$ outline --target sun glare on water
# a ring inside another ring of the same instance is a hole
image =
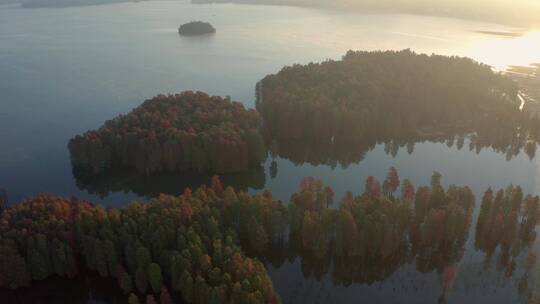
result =
[[[469,56],[491,65],[498,70],[503,70],[512,65],[527,66],[534,63],[540,63],[540,32],[529,32],[522,36],[514,38],[496,38],[487,40],[473,46],[470,51]]]

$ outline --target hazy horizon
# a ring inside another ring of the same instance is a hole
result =
[[[500,0],[496,1],[480,0],[470,1],[462,0],[443,2],[437,2],[430,0],[387,0],[383,1],[373,0],[338,0],[330,2],[321,0],[193,0],[194,3],[229,3],[264,4],[287,5],[339,9],[352,10],[356,12],[381,13],[404,13],[430,15],[486,21],[517,26],[526,27],[529,29],[538,28],[540,25],[540,2],[531,0],[518,0],[514,1]]]
[[[359,13],[398,13],[436,16],[483,21],[515,26],[529,30],[540,29],[540,2],[532,0],[518,0],[514,1],[502,0],[489,1],[481,0],[468,1],[464,0],[448,1],[443,2],[430,0],[338,0],[334,1],[312,0],[168,0],[173,1],[200,3],[235,3],[250,4],[294,6],[344,10]],[[0,4],[27,3],[39,3],[39,6],[28,6],[32,7],[44,7],[51,6],[56,7],[79,6],[120,2],[139,2],[132,0],[0,0]]]

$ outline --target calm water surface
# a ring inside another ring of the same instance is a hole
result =
[[[475,31],[511,31],[518,30],[498,25],[451,19],[402,15],[361,15],[296,8],[240,5],[194,5],[184,2],[152,2],[56,9],[22,9],[11,5],[0,6],[0,187],[7,189],[11,203],[42,192],[50,192],[66,196],[73,195],[107,205],[118,206],[137,198],[146,198],[161,192],[174,193],[206,181],[209,177],[167,176],[151,179],[121,175],[89,182],[75,179],[72,172],[67,147],[69,138],[88,129],[100,126],[105,120],[126,112],[158,93],[171,93],[189,89],[202,90],[215,95],[227,95],[253,108],[255,84],[258,80],[288,64],[340,58],[348,49],[368,50],[409,48],[420,52],[470,56],[500,69],[508,65],[540,62],[540,41],[538,33],[527,33],[524,37],[508,38],[485,35]],[[443,173],[443,184],[469,185],[478,197],[490,186],[498,188],[513,184],[521,185],[526,193],[540,194],[539,159],[520,154],[508,161],[504,155],[485,148],[479,153],[465,149],[449,148],[445,143],[417,143],[411,155],[402,147],[394,157],[385,153],[382,144],[367,152],[362,161],[345,167],[318,166],[294,163],[277,157],[277,174],[270,176],[271,158],[264,166],[264,170],[250,175],[225,177],[225,183],[244,186],[251,191],[270,188],[278,198],[285,200],[295,191],[300,178],[310,175],[319,177],[334,188],[338,197],[345,191],[361,192],[366,177],[372,175],[382,178],[389,166],[395,166],[403,177],[411,179],[416,185],[428,183],[433,170]],[[372,303],[436,303],[442,291],[438,273],[418,274],[411,265],[404,267],[382,283],[369,285],[334,286],[330,274],[318,279],[303,277],[300,260],[268,269],[285,302],[316,302],[353,303],[362,297]],[[483,269],[483,256],[469,247],[459,266],[458,278],[448,298],[451,303],[474,302],[510,303],[518,300],[515,278],[509,280],[493,269],[487,273]],[[180,23],[201,19],[211,22],[218,30],[215,36],[189,38],[179,37],[176,30]]]

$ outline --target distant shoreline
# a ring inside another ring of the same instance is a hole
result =
[[[120,3],[131,3],[140,2],[142,1],[130,0],[29,0],[21,2],[21,8],[57,8],[76,7],[91,6],[111,4]]]
[[[355,4],[350,2],[340,3],[337,1],[328,2],[316,0],[307,1],[297,0],[190,0],[194,4],[232,4],[255,5],[284,6],[319,9],[345,11],[361,13],[378,14],[406,14],[448,18],[470,20],[481,22],[495,23],[504,25],[534,27],[535,26],[540,26],[540,8],[535,9],[532,7],[527,17],[522,12],[519,18],[514,16],[511,12],[499,7],[497,11],[478,13],[479,10],[475,11],[473,7],[427,7],[418,3],[411,2],[402,6],[390,6],[371,1]],[[517,7],[513,10],[517,12]]]
[[[187,3],[196,4],[229,4],[252,5],[284,6],[304,8],[344,11],[374,14],[406,14],[437,17],[469,20],[481,22],[497,23],[503,25],[520,26],[531,28],[540,26],[540,8],[531,7],[530,11],[527,15],[521,14],[518,18],[500,8],[497,11],[489,13],[475,13],[473,8],[463,7],[443,8],[445,7],[428,7],[416,5],[392,6],[382,5],[374,3],[353,4],[349,3],[331,3],[315,0],[309,1],[291,0],[287,1],[283,0],[191,0]],[[8,0],[4,3],[0,0],[0,5],[5,4],[13,4],[20,3],[21,7],[26,8],[58,8],[101,5],[105,4],[139,2],[151,0]],[[492,31],[477,31],[480,33],[502,36],[513,37],[517,37],[519,33]]]
[[[524,35],[524,33],[522,32],[513,32],[497,31],[481,30],[477,30],[476,33],[479,33],[488,35],[505,37],[510,38],[520,37]]]

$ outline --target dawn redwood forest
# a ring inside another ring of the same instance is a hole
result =
[[[365,181],[365,193],[355,197],[350,192],[342,198],[338,208],[332,208],[335,197],[332,189],[316,178],[307,177],[300,181],[298,193],[293,194],[289,203],[274,200],[270,191],[252,195],[223,185],[216,175],[209,186],[203,186],[193,191],[188,188],[179,196],[162,195],[147,203],[134,202],[122,208],[105,208],[74,198],[65,198],[44,194],[26,200],[3,212],[0,218],[0,287],[14,289],[28,287],[34,282],[53,276],[72,278],[94,271],[101,277],[112,277],[131,303],[147,302],[173,303],[173,298],[196,303],[279,303],[280,299],[260,260],[276,263],[298,255],[310,262],[315,276],[329,271],[330,263],[334,264],[334,279],[338,284],[371,283],[383,280],[405,263],[415,260],[418,272],[438,272],[442,275],[444,287],[452,283],[454,267],[459,261],[472,224],[475,197],[469,188],[452,185],[446,189],[441,186],[441,174],[434,172],[430,185],[416,188],[407,178],[401,181],[396,168],[391,168],[382,184],[371,176]],[[523,194],[521,188],[511,186],[495,193],[489,188],[482,199],[481,211],[476,224],[475,246],[491,259],[497,247],[502,247],[498,263],[503,272],[510,276],[515,266],[514,260],[536,240],[535,228],[540,212],[539,198]],[[540,295],[533,284],[522,292],[529,298],[537,299]],[[536,262],[536,254],[530,253],[528,260],[531,268]]]
[[[354,143],[374,136],[378,139],[413,136],[422,137],[441,134],[447,137],[473,135],[478,138],[478,145],[485,141],[497,145],[502,142],[512,143],[509,137],[518,134],[525,140],[532,135],[536,139],[538,122],[536,118],[532,119],[519,112],[518,87],[516,82],[502,74],[493,72],[490,67],[467,58],[417,54],[409,50],[398,51],[356,52],[350,51],[339,61],[330,60],[321,63],[287,66],[276,74],[267,76],[257,84],[257,108],[264,120],[264,131],[281,142]]]
[[[540,119],[521,112],[518,96],[518,84],[510,78],[492,71],[490,67],[466,58],[419,54],[407,50],[379,52],[348,52],[341,61],[331,61],[303,66],[284,67],[278,74],[267,76],[257,84],[257,110],[247,109],[240,103],[201,92],[186,91],[176,95],[160,95],[146,101],[129,113],[105,122],[103,126],[72,138],[68,144],[72,163],[79,176],[99,174],[114,168],[130,169],[140,174],[193,171],[219,174],[252,171],[266,159],[268,145],[271,152],[294,160],[301,159],[308,162],[329,164],[334,161],[346,165],[356,162],[363,152],[379,142],[386,142],[392,152],[392,145],[405,145],[412,150],[415,142],[425,140],[442,141],[462,148],[467,137],[471,149],[480,150],[484,147],[491,147],[511,157],[523,150],[533,159],[536,151],[536,143],[540,138]],[[309,151],[309,157],[302,156]]]
[[[149,174],[161,171],[188,170],[219,173],[242,172],[259,165],[266,155],[266,148],[259,132],[260,118],[254,110],[245,109],[242,104],[218,97],[213,97],[201,92],[185,92],[175,95],[160,95],[146,101],[127,115],[122,115],[106,122],[100,129],[89,131],[70,140],[69,145],[72,162],[75,167],[84,167],[92,173],[100,173],[114,166],[135,168],[139,172]]]
[[[82,0],[0,0],[0,239],[0,304],[166,304],[179,303],[216,304],[299,303],[540,304],[540,161],[536,153],[540,140],[540,7],[534,0],[425,1],[421,0],[337,0],[330,4],[317,0],[200,0],[172,1]]]
[[[123,207],[107,208],[73,197],[39,194],[3,210],[0,217],[0,287],[9,290],[29,288],[33,283],[53,277],[76,279],[94,276],[114,280],[128,303],[281,303],[281,298],[265,268],[268,263],[276,267],[299,256],[305,275],[319,278],[329,273],[335,285],[372,284],[383,281],[412,262],[419,273],[436,273],[441,277],[439,303],[446,303],[468,240],[474,226],[474,248],[485,255],[486,263],[496,259],[497,269],[509,278],[513,275],[519,258],[526,254],[526,271],[520,279],[520,295],[532,304],[540,299],[537,282],[529,277],[529,272],[536,264],[537,254],[533,250],[540,213],[539,196],[525,195],[519,185],[497,190],[487,189],[481,200],[478,216],[474,217],[476,197],[468,186],[442,186],[440,173],[434,171],[429,185],[416,188],[409,179],[401,180],[396,167],[391,167],[382,183],[369,175],[359,196],[349,192],[336,199],[334,189],[316,177],[304,177],[288,202],[274,199],[271,191],[252,193],[224,186],[218,175],[213,175],[209,186],[177,188],[176,195],[161,194],[158,187],[149,203],[133,202]],[[99,128],[74,137],[68,143],[74,174],[79,177],[80,186],[104,195],[113,190],[114,180],[142,176],[139,187],[160,173],[211,174],[244,173],[250,181],[268,155],[286,157],[295,162],[346,166],[358,161],[366,151],[383,141],[387,155],[404,145],[411,154],[417,141],[439,141],[462,150],[467,137],[469,149],[479,151],[484,147],[490,147],[510,158],[524,149],[531,159],[535,156],[539,119],[520,111],[517,82],[468,58],[418,54],[405,50],[397,52],[348,52],[342,60],[285,67],[277,74],[266,77],[256,85],[257,109],[246,109],[242,103],[200,92],[186,91],[178,94],[160,95],[145,101],[130,112],[107,121]],[[98,185],[91,184],[96,175],[105,181]],[[2,191],[2,207],[8,195]]]

